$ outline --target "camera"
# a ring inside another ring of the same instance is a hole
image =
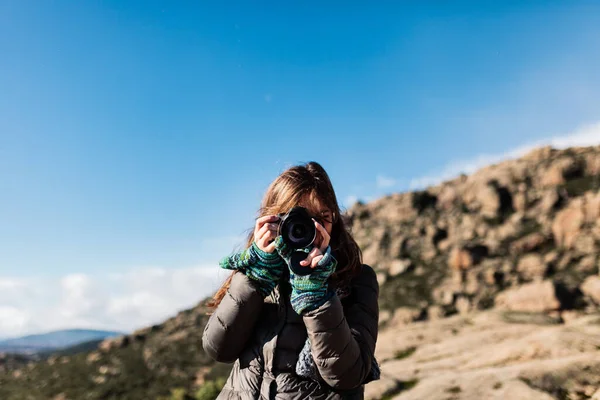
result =
[[[316,237],[316,229],[314,223],[307,210],[302,207],[295,207],[285,214],[279,214],[278,217],[280,218],[279,233],[287,245],[294,249],[302,249],[311,245],[314,241]]]
[[[309,275],[312,271],[311,266],[303,266],[299,263],[306,258],[311,246],[314,242],[316,238],[316,228],[312,219],[308,212],[305,208],[297,206],[293,208],[287,213],[278,215],[280,219],[279,232],[287,246],[293,249],[290,259],[290,269],[297,275]]]

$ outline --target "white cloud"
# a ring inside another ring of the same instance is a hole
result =
[[[18,279],[0,279],[0,291],[15,290],[23,287],[24,286],[24,282]]]
[[[0,306],[0,332],[17,332],[23,330],[27,325],[30,319],[28,314],[24,311],[12,306]]]
[[[397,182],[395,179],[388,177],[380,175],[379,174],[376,178],[376,186],[381,189],[388,188],[395,186]]]
[[[214,292],[224,280],[229,272],[218,268],[216,264],[176,269],[153,267],[131,269],[119,274],[90,275],[86,274],[72,274],[56,279],[30,279],[0,278],[0,338],[13,337],[33,333],[69,328],[84,328],[118,330],[127,332],[162,321],[174,315],[180,310],[191,307]]]
[[[549,140],[548,144],[556,148],[561,149],[579,146],[592,146],[600,144],[600,121],[598,123],[586,126],[582,128],[570,135],[554,137]]]
[[[91,311],[99,300],[95,292],[93,283],[90,277],[84,274],[73,274],[66,276],[60,280],[60,284],[62,296],[59,309],[62,316],[67,319],[73,319],[85,315]]]
[[[200,301],[213,294],[231,272],[218,267],[219,258],[242,247],[246,238],[239,235],[202,240],[198,244],[199,253],[209,256],[201,263],[194,266],[175,268],[166,268],[151,265],[127,269],[119,272],[93,273],[73,273],[62,276],[46,277],[28,277],[0,276],[0,338],[12,337],[61,329],[80,328],[115,330],[127,332],[163,321],[180,311],[194,306]]]
[[[438,184],[444,181],[455,178],[462,173],[470,174],[485,166],[506,160],[520,157],[534,149],[543,146],[551,146],[557,149],[562,149],[570,147],[600,145],[600,122],[580,128],[571,134],[552,137],[523,145],[509,151],[503,153],[493,154],[482,154],[470,159],[464,160],[458,160],[450,163],[445,166],[440,173],[418,177],[411,180],[409,185],[410,189],[419,189]]]

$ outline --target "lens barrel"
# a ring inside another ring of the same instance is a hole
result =
[[[279,233],[286,244],[294,250],[291,255],[290,260],[290,269],[297,275],[304,276],[312,273],[312,268],[309,266],[303,266],[299,263],[308,256],[307,248],[312,245],[316,237],[316,228],[312,219],[306,209],[302,207],[294,207],[286,214],[280,216],[281,220],[279,228]]]
[[[285,243],[292,248],[297,249],[305,248],[311,245],[314,241],[316,237],[316,229],[312,220],[307,210],[302,207],[295,207],[281,218],[280,233]]]

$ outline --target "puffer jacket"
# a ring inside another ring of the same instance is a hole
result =
[[[203,334],[203,349],[217,362],[234,363],[232,371],[218,399],[362,399],[364,395],[364,383],[371,371],[378,331],[378,300],[379,288],[375,273],[370,266],[363,265],[361,271],[351,282],[349,295],[342,297],[334,296],[319,308],[300,316],[292,309],[289,299],[291,288],[288,281],[283,279],[269,297],[263,298],[253,282],[242,273],[236,273],[223,300],[209,319]],[[296,363],[308,336],[310,340],[312,355],[317,366],[319,379],[315,380],[301,377],[295,373]]]

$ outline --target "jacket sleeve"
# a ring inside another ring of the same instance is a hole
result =
[[[378,331],[379,308],[378,303],[379,287],[375,273],[371,267],[364,265],[362,271],[352,285],[353,294],[351,303],[347,306],[345,311],[338,296],[334,296],[319,308],[304,315],[303,317],[311,344],[311,351],[320,374],[327,384],[334,388],[342,390],[352,389],[361,386],[370,373],[374,355]]]
[[[217,362],[232,363],[238,358],[250,338],[263,305],[264,297],[254,282],[242,273],[234,273],[230,286],[221,302],[209,319],[204,329],[202,341],[205,352]]]

